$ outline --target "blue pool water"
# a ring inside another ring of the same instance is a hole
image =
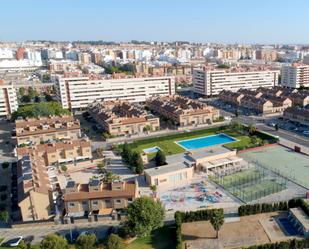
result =
[[[237,141],[236,139],[224,134],[217,134],[219,135],[214,135],[203,137],[196,138],[187,140],[177,141],[176,143],[181,146],[185,149],[188,150],[192,150],[201,148],[215,145],[228,143],[232,142]]]
[[[286,230],[287,235],[293,236],[298,235],[298,233],[296,229],[288,219],[289,218],[279,218],[279,221],[284,228],[285,232]]]
[[[153,147],[152,147],[144,149],[143,150],[146,154],[151,153],[155,153],[159,151],[160,150],[162,150],[157,146]]]

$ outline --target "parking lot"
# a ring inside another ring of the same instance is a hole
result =
[[[267,120],[266,123],[268,126],[275,127],[277,124],[279,129],[282,129],[293,132],[298,134],[309,138],[309,126],[304,125],[297,122],[284,119],[281,117],[277,118],[275,118]]]

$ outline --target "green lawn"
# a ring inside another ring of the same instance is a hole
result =
[[[126,249],[174,249],[175,247],[175,227],[165,226],[161,228],[155,231],[154,231],[152,235],[144,238],[139,238],[134,241],[127,246]]]
[[[245,147],[247,148],[251,147],[255,147],[255,144],[253,144],[249,136],[243,135],[237,131],[229,127],[223,128],[211,128],[189,132],[182,133],[153,138],[135,141],[129,145],[133,150],[136,150],[141,153],[144,149],[156,146],[160,147],[165,153],[167,155],[175,154],[185,152],[185,150],[174,142],[189,139],[200,137],[213,135],[217,133],[224,133],[238,140],[239,141],[232,142],[224,145],[227,147],[233,149],[241,149]]]

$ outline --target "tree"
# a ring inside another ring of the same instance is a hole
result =
[[[7,210],[4,210],[0,212],[0,220],[6,223],[8,222],[9,218],[9,214]]]
[[[141,174],[144,170],[143,160],[142,160],[141,156],[138,152],[134,151],[130,157],[130,153],[129,156],[129,163],[132,168],[134,168],[135,173],[137,174]]]
[[[31,87],[29,87],[28,90],[28,95],[31,99],[38,95],[37,91]]]
[[[31,99],[29,95],[23,95],[21,98],[21,102],[27,103],[31,102]]]
[[[47,102],[51,102],[53,99],[50,94],[45,93],[45,99]]]
[[[106,245],[106,249],[124,249],[125,247],[124,243],[123,242],[122,238],[119,237],[119,236],[115,234],[112,234],[108,237]]]
[[[26,249],[31,248],[31,245],[29,245],[23,240],[22,239],[17,247],[19,249]]]
[[[150,125],[146,125],[143,129],[144,132],[147,132],[152,130],[152,127]]]
[[[255,126],[251,125],[249,125],[248,130],[250,135],[254,134],[256,131],[257,130]]]
[[[66,165],[62,165],[61,167],[61,171],[66,172],[67,170],[67,166]]]
[[[7,169],[9,166],[10,165],[9,162],[3,162],[2,164],[2,168],[5,169]]]
[[[155,157],[156,166],[161,166],[166,164],[166,158],[164,152],[160,150],[158,150]]]
[[[110,183],[114,181],[115,180],[119,180],[120,178],[119,176],[115,175],[111,172],[107,172],[104,176],[103,178],[103,182],[108,183]]]
[[[34,99],[34,101],[38,103],[41,102],[41,98],[39,96],[35,96]]]
[[[40,246],[41,249],[63,249],[67,248],[68,244],[66,239],[56,234],[50,234],[52,235],[48,235],[41,241]]]
[[[125,142],[122,147],[122,150],[121,155],[124,161],[124,162],[128,163],[129,161],[129,153],[130,149],[128,144],[129,143]]]
[[[102,162],[98,163],[97,166],[99,173],[102,174],[104,173],[104,170],[105,164],[103,160]]]
[[[56,115],[54,116],[64,115],[68,115],[71,113],[67,110],[62,108],[62,107],[59,103],[55,102],[42,102],[38,103],[33,103],[25,105],[19,107],[17,111],[13,112],[11,120],[14,121],[19,117],[25,118],[29,117],[29,118],[41,116],[51,116]]]
[[[19,94],[20,96],[24,96],[25,94],[25,89],[26,88],[23,87],[19,88]]]
[[[223,210],[219,209],[215,210],[214,210],[212,215],[210,219],[210,222],[215,230],[216,230],[216,238],[218,238],[218,233],[221,227],[224,223],[224,215]]]
[[[95,249],[96,237],[96,235],[94,234],[90,234],[86,235],[81,235],[77,238],[76,243],[75,245],[76,249]]]
[[[159,201],[155,201],[149,197],[143,197],[136,199],[128,206],[127,214],[127,224],[130,230],[135,234],[140,237],[150,235],[153,230],[162,226],[164,217],[164,209]]]

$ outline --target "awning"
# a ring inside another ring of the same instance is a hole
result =
[[[201,162],[201,167],[205,169],[209,169],[211,168],[223,166],[229,164],[233,164],[241,161],[244,159],[234,156],[233,157],[229,157],[215,160],[210,161],[202,163]]]

